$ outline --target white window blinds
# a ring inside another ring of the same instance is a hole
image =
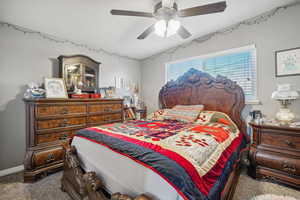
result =
[[[166,81],[172,80],[176,80],[179,76],[183,74],[191,68],[194,68],[208,73],[214,76],[221,75],[226,77],[236,82],[243,88],[245,94],[246,100],[248,103],[257,101],[257,83],[256,60],[256,49],[254,45],[250,45],[252,46],[248,46],[215,53],[211,54],[179,61],[172,62],[166,64]]]

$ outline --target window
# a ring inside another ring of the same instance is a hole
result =
[[[248,46],[215,53],[173,62],[166,64],[166,81],[175,80],[180,76],[190,69],[194,68],[210,74],[215,77],[218,75],[224,76],[236,82],[243,88],[245,94],[246,102],[249,103],[258,103],[257,96],[257,84],[256,61],[256,49],[254,45],[250,45],[252,46]]]

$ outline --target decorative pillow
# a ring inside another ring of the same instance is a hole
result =
[[[156,111],[155,112],[150,114],[150,115],[147,116],[147,119],[154,120],[163,120],[163,118],[164,120],[163,115],[165,111],[165,109],[160,109]]]
[[[197,118],[195,123],[202,124],[206,124],[210,122],[210,120],[214,114],[216,112],[212,111],[201,111],[198,116],[198,118]]]
[[[227,126],[234,131],[238,128],[236,126],[235,124],[231,119],[229,116],[224,113],[215,111],[201,111],[195,123],[202,124],[207,124],[211,123],[216,124],[222,124]]]
[[[178,105],[170,109],[166,109],[163,115],[164,119],[168,119],[180,121],[185,122],[194,122],[197,118],[201,110],[203,110],[203,105]]]
[[[198,113],[204,109],[204,106],[199,104],[200,105],[177,105],[172,108],[173,109],[179,110],[190,111],[198,111]]]

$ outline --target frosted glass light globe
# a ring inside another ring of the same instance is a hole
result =
[[[168,37],[173,35],[176,34],[181,25],[179,21],[171,19],[167,22],[164,20],[159,20],[155,25],[155,32],[158,36],[163,37]]]
[[[155,32],[158,36],[163,37],[165,37],[166,27],[167,29],[167,24],[165,20],[158,20],[160,21],[156,22],[155,27]]]
[[[180,27],[180,22],[176,20],[171,19],[168,23],[167,37],[171,36],[177,33],[177,32]]]

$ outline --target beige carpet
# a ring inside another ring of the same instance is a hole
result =
[[[62,174],[61,172],[47,177],[33,184],[27,184],[23,183],[22,177],[22,173],[20,173],[0,178],[0,200],[70,200],[69,196],[65,193],[60,190],[60,181]],[[242,173],[234,196],[234,200],[249,200],[257,195],[270,193],[273,194],[284,195],[291,196],[296,198],[300,198],[300,192],[286,187],[271,183],[259,181],[257,181],[249,177],[244,173]]]

